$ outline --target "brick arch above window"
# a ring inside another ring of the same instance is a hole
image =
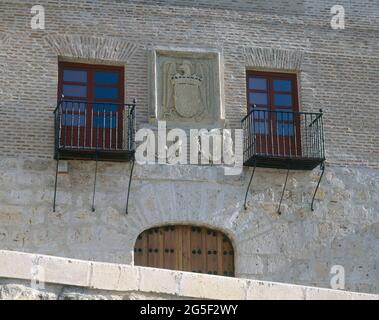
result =
[[[245,49],[246,66],[254,68],[274,69],[283,70],[294,70],[298,71],[301,70],[303,59],[303,52],[296,50],[286,50],[282,49],[272,48],[251,47]]]
[[[44,38],[46,41],[57,54],[58,56],[101,61],[128,62],[134,54],[137,48],[135,43],[116,38],[107,37],[107,38],[76,35],[50,35]]]
[[[146,230],[139,235],[135,243],[134,252],[134,264],[140,266],[160,268],[209,274],[225,276],[234,276],[234,250],[231,240],[223,232],[205,227],[189,225],[165,225],[167,226],[156,227]]]

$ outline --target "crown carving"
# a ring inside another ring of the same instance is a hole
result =
[[[195,75],[180,74],[176,74],[171,77],[172,82],[176,84],[180,84],[199,85],[203,81],[202,77],[200,77],[194,74]]]

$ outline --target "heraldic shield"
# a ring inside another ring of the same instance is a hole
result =
[[[202,85],[202,78],[196,75],[195,74],[191,75],[188,69],[182,66],[184,74],[177,74],[172,76],[171,79],[173,85],[174,93],[174,102],[175,108],[179,115],[186,118],[191,118],[202,113],[204,110],[204,105],[201,96],[200,86]]]

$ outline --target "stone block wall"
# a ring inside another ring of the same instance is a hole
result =
[[[0,250],[0,260],[4,263],[0,264],[0,300],[7,300],[11,299],[24,300],[136,300],[152,299],[179,300],[185,299],[252,300],[275,300],[279,299],[308,300],[379,300],[379,295],[367,294],[294,285],[223,277],[157,269],[115,264],[94,262],[47,256]],[[32,275],[29,271],[33,269],[38,271]]]
[[[318,177],[318,172],[290,172],[287,188],[284,196],[281,216],[277,212],[286,172],[281,170],[257,169],[253,184],[248,197],[248,209],[244,211],[243,204],[244,197],[251,170],[246,168],[241,176],[225,176],[222,168],[205,166],[136,165],[131,190],[129,214],[125,214],[126,195],[130,166],[126,164],[99,163],[95,204],[96,212],[91,211],[94,166],[93,162],[69,161],[69,172],[58,176],[57,212],[52,211],[54,184],[55,162],[51,160],[29,160],[2,158],[0,163],[0,244],[3,249],[64,256],[73,258],[129,264],[133,263],[133,249],[137,237],[141,232],[154,226],[169,224],[186,224],[203,225],[221,230],[229,236],[234,245],[236,277],[240,277],[318,286],[330,288],[331,272],[332,265],[342,265],[345,269],[347,290],[378,293],[378,245],[379,223],[378,206],[379,177],[377,170],[328,167],[315,201],[315,211],[310,211],[310,203]]]

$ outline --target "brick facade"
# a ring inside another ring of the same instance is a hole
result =
[[[379,155],[377,103],[378,99],[377,83],[379,74],[377,30],[378,10],[376,1],[346,2],[346,30],[333,30],[330,26],[330,1],[299,1],[295,4],[281,1],[254,1],[251,5],[239,0],[231,6],[227,1],[218,2],[216,6],[208,1],[198,1],[195,8],[187,1],[137,1],[119,2],[99,1],[88,3],[44,1],[40,2],[46,8],[46,30],[34,30],[30,29],[30,5],[22,1],[1,1],[1,7],[0,36],[1,45],[0,60],[0,85],[2,92],[1,104],[0,151],[3,155],[20,155],[52,158],[53,136],[51,113],[56,103],[57,73],[57,59],[86,60],[126,65],[126,99],[138,98],[138,122],[143,123],[148,121],[148,51],[155,46],[171,46],[218,49],[223,53],[225,70],[226,123],[232,127],[239,127],[239,122],[246,112],[245,70],[249,68],[275,69],[297,71],[299,75],[301,111],[313,111],[324,110],[327,159],[331,163],[347,166],[356,165],[377,168]]]

